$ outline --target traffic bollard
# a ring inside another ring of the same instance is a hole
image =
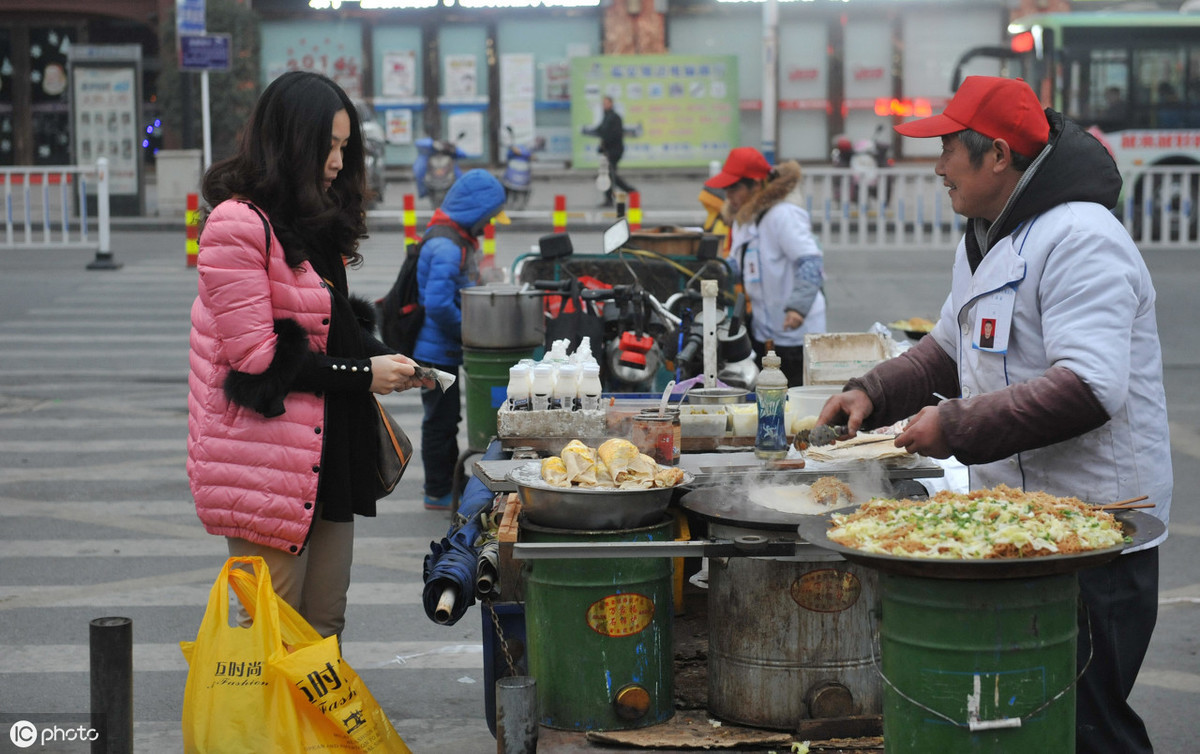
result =
[[[539,725],[536,680],[533,676],[511,676],[497,679],[495,692],[496,702],[496,730],[497,754],[532,754],[536,753]]]
[[[132,660],[132,620],[124,617],[106,617],[92,620],[89,627],[91,727],[99,733],[91,747],[92,754],[133,754],[133,683]]]

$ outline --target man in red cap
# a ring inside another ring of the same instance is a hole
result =
[[[1145,495],[1156,505],[1149,512],[1167,523],[1173,490],[1170,447],[1153,284],[1138,249],[1109,209],[1117,203],[1122,181],[1110,154],[1096,139],[1053,109],[1043,109],[1034,92],[1022,80],[969,76],[941,114],[895,127],[904,136],[941,138],[942,150],[934,171],[942,178],[954,210],[969,219],[956,253],[950,292],[933,332],[904,354],[880,364],[825,404],[818,421],[831,424],[841,417],[851,433],[911,417],[895,445],[938,459],[953,456],[968,466],[971,489],[1010,487],[1104,503]],[[1143,722],[1127,702],[1153,631],[1157,616],[1158,550],[1166,532],[1101,565],[1079,571],[1080,611],[1076,661],[1085,670],[1077,686],[1076,752],[1127,754],[1153,751]],[[938,402],[937,394],[960,397]],[[1013,709],[1014,717],[1033,711]]]
[[[729,258],[753,307],[749,331],[759,363],[769,341],[782,362],[781,367],[791,386],[803,384],[803,346],[805,333],[824,333],[826,301],[823,292],[823,255],[811,231],[811,222],[799,192],[801,169],[799,164],[788,160],[773,169],[757,149],[740,146],[730,151],[721,172],[706,181],[705,186],[725,190],[727,220],[732,220]]]

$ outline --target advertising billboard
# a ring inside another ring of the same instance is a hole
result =
[[[714,160],[723,161],[731,148],[740,144],[737,79],[737,60],[735,56],[664,55],[658,56],[604,56],[576,57],[571,60],[571,111],[573,164],[578,167],[596,167],[598,139],[585,133],[599,124],[603,116],[602,97],[610,96],[626,130],[623,167],[703,166]]]

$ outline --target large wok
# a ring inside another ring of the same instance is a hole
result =
[[[1113,511],[1115,518],[1123,524],[1125,534],[1133,541],[1118,546],[1068,555],[1054,555],[1015,559],[983,559],[979,560],[912,558],[882,554],[867,553],[829,540],[827,534],[833,515],[854,513],[859,508],[855,505],[833,510],[823,515],[807,517],[798,524],[799,535],[809,543],[835,552],[849,561],[898,575],[963,580],[1024,578],[1068,573],[1100,565],[1117,557],[1125,550],[1150,542],[1166,530],[1162,521],[1139,510]]]

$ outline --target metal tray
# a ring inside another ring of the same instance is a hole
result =
[[[854,513],[860,506],[854,505],[834,510],[820,516],[812,516],[798,524],[799,536],[811,544],[836,552],[849,561],[897,575],[966,580],[1022,578],[1062,574],[1100,565],[1117,557],[1126,549],[1144,544],[1160,536],[1166,529],[1161,520],[1139,510],[1114,511],[1115,518],[1122,523],[1125,534],[1132,539],[1131,543],[1077,554],[1043,556],[1015,559],[985,559],[977,560],[912,558],[882,554],[867,553],[829,540],[827,534],[833,515]]]
[[[683,492],[695,477],[685,471],[682,483],[673,487],[638,490],[623,490],[612,488],[565,488],[548,485],[540,477],[540,461],[532,460],[508,472],[506,478],[515,484],[522,503],[522,511],[530,522],[547,527],[578,530],[612,530],[636,528],[649,525],[659,520],[670,504],[676,492]]]

